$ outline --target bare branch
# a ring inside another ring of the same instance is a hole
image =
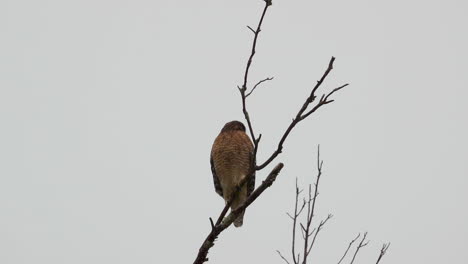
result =
[[[218,218],[216,222],[216,225],[219,225],[224,218],[228,211],[231,205],[233,200],[235,199],[237,195],[245,184],[249,181],[252,176],[253,175],[251,174],[255,172],[250,172],[252,173],[250,174],[241,181],[236,187],[232,193],[229,199]]]
[[[258,39],[261,29],[268,7],[272,5],[272,0],[265,0],[265,5],[256,29],[246,26],[254,35],[249,57],[246,64],[243,79],[243,84],[237,87],[241,95],[242,105],[242,111],[246,120],[250,136],[254,144],[254,152],[252,156],[252,166],[248,176],[241,181],[232,194],[215,223],[212,218],[209,218],[211,227],[211,231],[208,235],[200,248],[194,264],[200,264],[208,261],[207,255],[220,233],[230,226],[243,212],[252,203],[273,183],[283,167],[282,163],[278,164],[269,174],[267,178],[250,195],[240,206],[228,213],[230,207],[232,202],[242,188],[251,178],[255,176],[255,172],[264,168],[270,164],[282,151],[284,142],[292,130],[298,123],[306,118],[317,110],[322,106],[332,102],[331,96],[336,92],[347,86],[348,84],[343,85],[334,89],[327,94],[323,94],[317,104],[310,109],[307,108],[316,100],[316,92],[325,80],[333,68],[334,59],[336,58],[332,57],[326,70],[320,79],[313,88],[310,94],[281,138],[277,148],[269,158],[262,165],[257,166],[257,154],[259,145],[262,135],[260,134],[256,137],[246,104],[246,100],[262,83],[272,80],[272,76],[259,81],[250,89],[248,89],[249,78],[249,74],[252,62],[255,55]],[[318,172],[313,198],[311,187],[309,185],[309,197],[308,201],[304,200],[299,208],[299,191],[296,178],[296,195],[294,215],[287,214],[293,221],[292,247],[291,252],[294,264],[299,264],[301,255],[295,251],[297,219],[307,205],[307,213],[305,226],[300,222],[304,243],[303,260],[302,264],[306,264],[308,255],[312,248],[320,231],[325,224],[332,216],[330,215],[324,220],[321,221],[317,228],[311,229],[311,224],[314,217],[315,205],[318,194],[318,185],[321,174],[321,170],[323,163],[317,155]],[[277,251],[281,258],[288,264],[288,260],[278,251]],[[309,246],[309,238],[313,238]],[[366,246],[361,243],[361,247]]]
[[[321,107],[329,103],[333,102],[333,100],[327,100],[331,95],[336,92],[349,85],[347,84],[343,85],[337,88],[336,88],[326,95],[323,95],[318,103],[310,110],[305,114],[304,113],[312,102],[314,102],[316,98],[316,92],[322,84],[333,68],[333,64],[336,58],[332,57],[329,63],[327,68],[321,77],[313,88],[309,96],[305,101],[300,109],[284,133],[279,142],[277,148],[266,161],[256,167],[256,170],[260,170],[269,165],[282,151],[284,142],[287,138],[292,130],[298,123],[306,118],[317,110]]]
[[[390,245],[390,243],[384,243],[381,249],[381,251],[376,263],[377,264],[379,263],[382,258],[386,253]]]
[[[279,163],[270,173],[266,179],[262,183],[262,184],[255,189],[246,200],[246,201],[237,208],[231,211],[229,215],[224,218],[221,223],[220,226],[223,230],[229,226],[240,214],[264,192],[267,188],[271,186],[280,172],[284,166],[284,163]]]
[[[297,218],[301,211],[302,211],[303,207],[301,209],[299,213],[298,212],[298,200],[300,192],[299,189],[298,184],[298,180],[296,177],[296,188],[295,205],[293,221],[292,236],[292,247],[291,251],[293,259],[293,262],[296,264],[299,262],[299,259],[296,259],[295,247],[296,237],[296,228]]]
[[[346,256],[349,250],[354,243],[360,236],[361,235],[359,232],[358,234],[349,244],[345,252],[337,264],[340,264]]]
[[[241,96],[244,116],[247,122],[249,129],[250,135],[254,143],[254,154],[255,156],[258,146],[258,141],[255,136],[252,124],[246,105],[246,101],[247,95],[246,96],[247,87],[249,72],[253,58],[256,52],[256,47],[259,34],[261,31],[261,27],[266,13],[268,8],[271,4],[271,1],[265,1],[265,6],[260,19],[256,31],[249,27],[254,33],[254,37],[251,50],[251,53],[247,62],[244,74],[244,80],[242,86],[238,88],[240,92]]]
[[[309,248],[307,252],[307,256],[309,255],[312,248],[315,243],[317,237],[319,233],[328,220],[332,218],[334,216],[330,214],[329,214],[325,220],[322,220],[317,228],[314,236]]]
[[[335,100],[328,100],[329,97],[334,93],[349,85],[350,84],[345,84],[341,86],[334,89],[329,93],[326,95],[322,95],[322,96],[317,105],[315,106],[309,111],[305,114],[304,114],[300,117],[301,119],[302,120],[306,118],[313,113],[322,106],[332,102]]]
[[[273,77],[270,77],[263,79],[258,82],[257,82],[250,92],[245,95],[246,98],[253,93],[253,92],[257,87],[258,86],[262,83],[268,81],[272,80],[275,78]]]
[[[356,249],[352,259],[350,263],[351,264],[353,263],[360,249],[366,246],[369,242],[370,241],[364,242],[367,236],[367,232],[365,232],[359,244]]]
[[[207,255],[210,248],[214,246],[214,243],[217,238],[219,234],[232,224],[237,217],[264,192],[267,188],[271,186],[282,169],[284,165],[280,162],[269,174],[267,178],[263,181],[261,185],[257,187],[249,197],[236,209],[231,211],[229,215],[222,219],[219,224],[217,223],[206,238],[199,250],[198,254],[193,264],[200,264],[208,261]]]
[[[288,260],[283,256],[279,250],[276,250],[276,251],[283,260],[288,264],[290,264]]]
[[[216,228],[215,227],[215,225],[212,218],[211,217],[209,218],[212,229]]]
[[[246,95],[248,76],[251,64],[256,51],[256,47],[258,38],[265,15],[268,8],[271,4],[271,0],[265,0],[265,6],[256,30],[253,30],[249,25],[248,27],[254,34],[251,52],[245,69],[244,78],[244,82],[242,86],[238,88],[240,92],[242,100],[242,109],[249,128],[250,135],[254,143],[254,153],[252,156],[252,169],[248,176],[243,179],[233,192],[218,218],[215,225],[210,217],[210,222],[212,229],[211,231],[200,248],[196,259],[194,263],[203,263],[208,260],[206,256],[207,256],[209,249],[213,246],[216,239],[221,232],[231,225],[234,220],[267,188],[272,185],[283,166],[283,163],[278,164],[270,173],[260,186],[252,193],[250,195],[244,203],[234,210],[232,210],[227,217],[226,215],[232,202],[239,192],[242,187],[255,175],[256,161],[256,154],[261,137],[261,133],[256,139],[254,132],[246,106],[246,97],[252,93],[255,88],[263,82],[267,81],[266,79],[261,81],[256,84],[250,93]]]
[[[308,206],[307,215],[307,219],[305,227],[305,234],[306,234],[304,242],[303,259],[303,264],[306,264],[307,262],[308,253],[310,252],[309,245],[309,237],[313,234],[310,232],[310,228],[314,215],[315,211],[315,207],[318,194],[318,189],[320,180],[322,173],[322,163],[320,159],[320,147],[318,147],[317,153],[317,165],[318,163],[317,169],[318,171],[314,188],[314,194],[312,198],[312,192],[311,185],[309,185],[309,198],[307,202],[307,208]],[[318,231],[314,237],[311,245],[313,245],[316,236]],[[328,217],[324,222],[328,221]],[[319,228],[321,227],[319,224]]]

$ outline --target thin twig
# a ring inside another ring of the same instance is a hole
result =
[[[346,256],[349,250],[354,243],[360,236],[361,235],[359,232],[358,234],[349,244],[345,252],[337,264],[340,264]]]
[[[236,209],[231,211],[229,215],[224,218],[220,223],[215,225],[200,247],[198,254],[193,264],[200,264],[208,261],[207,255],[210,248],[214,246],[214,243],[217,238],[219,234],[232,224],[237,217],[251,204],[269,187],[271,186],[282,169],[284,165],[280,162],[269,174],[267,178],[263,181],[261,185],[257,187],[249,197]]]
[[[305,101],[300,109],[284,133],[279,142],[277,148],[266,161],[261,164],[256,166],[256,170],[260,170],[269,165],[282,151],[284,142],[287,138],[292,130],[298,123],[306,118],[317,110],[321,107],[334,101],[335,100],[329,100],[329,97],[349,84],[345,84],[332,90],[331,92],[327,94],[322,96],[319,102],[310,110],[304,114],[310,104],[315,101],[316,97],[316,92],[322,84],[333,68],[333,64],[336,58],[332,57],[329,63],[327,68],[321,78],[317,82],[313,88],[309,96]]]
[[[319,225],[316,229],[313,239],[307,252],[307,256],[309,255],[312,248],[315,243],[317,237],[319,233],[328,220],[329,220],[334,216],[331,214],[329,214],[326,219],[321,221]]]
[[[302,264],[306,264],[308,255],[310,251],[309,246],[309,237],[313,234],[310,232],[310,228],[314,215],[315,211],[315,207],[318,194],[318,189],[321,176],[322,172],[323,161],[320,160],[320,145],[317,151],[317,169],[318,171],[315,184],[313,198],[312,195],[311,185],[309,185],[309,198],[307,202],[308,211],[307,212],[307,219],[305,227],[305,237],[304,241],[303,260]],[[329,219],[327,218],[325,222]],[[315,240],[315,235],[313,240]]]
[[[269,6],[271,6],[271,0],[265,0],[265,6],[256,30],[253,30],[249,25],[248,27],[254,34],[254,39],[252,45],[251,53],[248,59],[244,75],[244,82],[242,87],[238,87],[242,98],[242,107],[249,129],[250,135],[254,143],[254,154],[252,155],[251,166],[251,170],[248,176],[243,179],[233,192],[231,196],[220,214],[215,224],[213,223],[213,219],[210,218],[210,222],[212,229],[200,248],[194,264],[198,264],[206,262],[208,260],[207,255],[209,250],[214,244],[214,242],[220,233],[230,225],[262,192],[272,184],[283,167],[282,163],[278,164],[270,173],[260,186],[252,193],[249,196],[245,202],[234,210],[231,210],[230,214],[226,216],[232,202],[239,192],[242,187],[255,175],[256,161],[256,155],[259,142],[261,138],[261,133],[256,139],[254,132],[246,106],[246,94],[248,77],[249,71],[255,52],[257,41],[266,12]],[[256,86],[260,84],[259,82]]]
[[[252,88],[250,92],[245,95],[246,98],[252,94],[257,87],[258,86],[262,83],[268,81],[272,80],[275,78],[273,77],[270,77],[263,79],[256,83],[254,87]]]
[[[219,225],[227,213],[231,205],[233,200],[235,199],[237,195],[241,190],[244,185],[250,180],[250,177],[252,177],[252,174],[249,174],[248,176],[243,179],[242,180],[236,187],[231,194],[231,195],[228,200],[228,201],[223,209],[216,222],[216,225]]]
[[[313,113],[322,106],[331,103],[335,101],[333,100],[328,100],[329,97],[334,93],[349,85],[350,84],[345,84],[341,86],[334,89],[329,93],[326,95],[322,95],[321,99],[320,99],[318,104],[311,109],[310,111],[305,114],[304,114],[299,118],[302,120],[306,118]]]
[[[360,249],[368,245],[369,241],[365,242],[364,242],[367,236],[367,232],[365,232],[362,239],[361,240],[359,244],[356,249],[352,259],[350,263],[351,264],[353,263]]]
[[[283,260],[288,264],[290,264],[288,260],[283,256],[279,250],[276,250],[276,251]]]
[[[384,243],[381,249],[380,254],[377,260],[376,264],[378,264],[382,258],[386,253],[390,245],[390,243]]]
[[[294,217],[290,216],[293,221],[292,242],[292,246],[291,251],[294,264],[298,264],[300,260],[296,258],[295,248],[296,236],[296,231],[297,219],[298,217],[302,212],[306,204],[305,201],[303,203],[300,209],[298,211],[298,203],[299,195],[302,191],[303,190],[299,190],[298,186],[297,177],[296,180],[296,191],[295,202]]]
[[[261,31],[261,27],[266,13],[268,8],[271,4],[271,1],[265,1],[265,5],[260,19],[256,30],[251,29],[254,33],[254,37],[251,50],[251,53],[247,62],[244,74],[244,80],[242,86],[237,88],[241,95],[243,112],[249,128],[249,132],[251,137],[254,142],[254,154],[255,156],[259,139],[256,138],[250,118],[246,105],[246,100],[247,96],[246,95],[247,87],[249,72],[252,62],[254,56],[256,52],[256,47],[259,34]]]

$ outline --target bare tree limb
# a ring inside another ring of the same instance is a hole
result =
[[[257,87],[258,86],[262,83],[268,81],[275,79],[273,78],[275,77],[270,77],[263,79],[257,82],[251,90],[250,92],[245,95],[246,98],[252,94],[253,92]]]
[[[339,260],[337,264],[340,264],[346,256],[349,250],[354,243],[360,236],[361,235],[359,232],[358,234],[349,244],[346,250],[340,260]]]
[[[265,5],[260,19],[256,31],[249,27],[254,33],[254,37],[253,41],[250,55],[247,62],[244,74],[244,80],[242,86],[238,88],[241,95],[243,112],[249,128],[250,135],[254,143],[254,155],[256,152],[260,138],[257,139],[255,135],[248,111],[247,112],[246,101],[247,96],[246,94],[248,82],[249,72],[252,62],[254,56],[256,52],[256,47],[259,34],[261,32],[261,28],[264,18],[269,6],[271,6],[271,1],[265,1]],[[249,94],[254,91],[252,90]]]
[[[317,155],[317,176],[314,184],[314,188],[312,191],[312,185],[309,184],[308,200],[304,200],[303,206],[299,209],[299,194],[303,191],[299,189],[296,177],[296,187],[294,209],[294,214],[287,214],[292,219],[293,223],[292,227],[293,231],[291,245],[292,246],[291,251],[292,259],[291,263],[296,264],[307,264],[311,253],[311,251],[317,240],[318,235],[325,225],[334,215],[329,214],[324,220],[321,220],[317,227],[311,230],[311,224],[315,216],[316,201],[319,193],[318,190],[323,168],[323,160],[320,159],[320,147],[319,145]],[[304,208],[304,204],[306,204],[307,210],[306,219],[305,223],[299,223],[302,236],[304,249],[302,253],[302,259],[300,259],[300,254],[296,254],[296,227],[298,218]],[[362,237],[351,259],[350,264],[353,264],[362,247],[368,246],[369,240],[367,240],[367,232],[365,232]],[[344,253],[337,264],[341,264],[347,255],[353,245],[361,236],[360,232],[349,244]],[[385,254],[391,244],[386,242],[382,247],[376,263],[378,264]],[[285,261],[289,261],[281,254],[280,255]]]
[[[232,193],[228,201],[223,209],[216,222],[216,225],[220,224],[223,219],[227,213],[232,203],[232,202],[245,184],[248,182],[252,174],[250,174],[250,175],[244,178],[236,187]]]
[[[365,232],[359,244],[356,249],[352,259],[350,263],[351,264],[353,263],[357,255],[361,248],[362,248],[368,245],[369,241],[365,242],[365,240],[367,236],[367,232]]]
[[[329,214],[326,219],[321,221],[319,225],[316,229],[313,239],[308,250],[307,251],[307,255],[308,257],[312,248],[315,243],[317,237],[319,233],[328,220],[329,220],[334,216],[331,214]]]
[[[298,216],[301,214],[306,204],[305,201],[303,203],[300,209],[298,211],[298,201],[299,195],[302,191],[303,190],[299,190],[298,186],[297,177],[296,180],[296,193],[295,202],[294,217],[290,217],[293,221],[292,241],[292,251],[293,263],[297,264],[299,261],[299,259],[296,259],[295,247],[296,237],[295,239],[296,233],[296,225]]]
[[[255,55],[258,39],[261,29],[268,7],[272,5],[272,0],[263,0],[266,3],[255,31],[251,26],[246,26],[254,35],[250,54],[247,61],[244,73],[243,83],[238,89],[240,93],[242,102],[242,111],[246,120],[250,136],[254,144],[254,152],[252,156],[252,163],[251,170],[248,176],[241,181],[234,191],[220,214],[215,222],[210,218],[211,231],[206,238],[200,248],[194,264],[201,264],[208,260],[207,256],[208,252],[221,232],[230,226],[236,218],[270,186],[272,185],[283,166],[283,163],[278,164],[256,190],[252,192],[245,202],[227,215],[232,202],[242,188],[251,178],[255,176],[255,172],[264,168],[268,165],[281,153],[285,140],[295,125],[310,115],[323,105],[333,102],[329,97],[334,93],[347,86],[347,84],[336,88],[329,93],[323,95],[317,105],[306,113],[308,106],[314,101],[316,97],[315,93],[333,68],[334,57],[331,58],[329,66],[321,78],[313,88],[310,95],[305,102],[282,137],[275,152],[261,165],[257,167],[257,153],[262,134],[260,134],[256,137],[246,104],[246,100],[262,83],[272,80],[273,77],[266,78],[257,82],[249,92],[248,87],[249,74],[252,62]],[[299,210],[298,207],[298,197],[300,192],[296,186],[296,200],[294,217],[288,214],[293,220],[294,224],[293,241],[292,252],[294,264],[299,264],[300,260],[299,252],[296,259],[295,245],[294,244],[296,239],[295,235],[297,223],[297,218],[302,212],[306,205],[308,209],[306,228],[301,223],[301,231],[305,240],[304,254],[303,257],[306,260],[321,228],[331,217],[331,215],[311,231],[310,228],[315,208],[315,201],[318,194],[317,189],[320,176],[322,163],[318,162],[319,170],[319,174],[315,187],[315,191],[313,201],[311,197],[311,190],[309,187],[309,202],[304,201]],[[310,246],[308,246],[309,238],[314,235]],[[283,259],[287,262],[287,260],[278,252]]]
[[[382,258],[386,253],[390,245],[390,243],[384,243],[381,249],[380,254],[377,260],[376,264],[378,264]]]
[[[221,223],[220,226],[225,228],[223,230],[229,226],[242,212],[243,211],[261,195],[267,188],[271,186],[276,179],[276,178],[284,166],[284,164],[283,163],[279,163],[269,174],[267,178],[263,181],[261,185],[256,188],[246,200],[246,201],[237,208],[230,213]]]
[[[290,264],[288,260],[283,256],[279,250],[276,251],[283,260],[288,264]]]
[[[315,184],[313,198],[312,193],[311,185],[309,185],[309,197],[307,203],[307,219],[305,227],[305,237],[304,242],[303,259],[302,264],[306,264],[308,255],[310,251],[309,246],[309,238],[313,232],[310,232],[310,228],[312,221],[314,217],[315,209],[316,202],[318,194],[318,189],[322,172],[323,161],[320,160],[320,147],[318,147],[317,154],[317,169],[318,171]],[[319,229],[325,223],[319,225]],[[329,214],[329,218],[326,219],[325,222],[330,218],[331,218]],[[315,241],[315,235],[312,241]],[[318,229],[315,234],[318,233]],[[313,245],[311,244],[310,248]]]
[[[326,219],[322,220],[316,228],[311,229],[311,225],[315,215],[314,216],[319,185],[322,172],[323,162],[320,158],[320,147],[318,148],[317,163],[317,169],[318,171],[316,180],[314,185],[315,187],[313,192],[311,185],[309,185],[308,200],[304,200],[301,206],[299,208],[299,196],[302,191],[298,188],[297,177],[296,180],[296,187],[294,209],[293,215],[287,214],[293,221],[292,226],[291,255],[292,257],[292,263],[297,264],[301,263],[306,264],[307,260],[312,248],[315,243],[320,232],[325,224],[333,217],[330,213]],[[298,218],[305,208],[307,208],[306,221],[304,223],[299,223],[300,229],[304,243],[304,247],[301,261],[299,252],[296,255],[296,231],[298,222]]]
[[[267,188],[272,184],[283,167],[282,163],[278,164],[270,173],[260,186],[248,197],[246,201],[235,210],[231,210],[230,214],[226,216],[232,202],[242,188],[255,174],[256,162],[256,155],[259,142],[261,138],[261,134],[256,139],[254,132],[246,106],[246,97],[252,93],[255,88],[263,82],[267,81],[268,78],[257,83],[247,96],[246,94],[248,77],[251,64],[256,51],[256,47],[258,38],[265,15],[268,8],[272,4],[270,0],[265,0],[265,6],[256,30],[253,30],[249,25],[248,27],[254,34],[254,39],[252,45],[251,53],[248,59],[244,75],[244,82],[242,87],[238,87],[242,98],[242,107],[249,129],[251,137],[254,142],[254,153],[252,163],[252,170],[247,177],[243,179],[233,192],[227,203],[220,214],[215,224],[210,217],[211,231],[200,248],[194,264],[204,263],[208,260],[207,255],[209,250],[214,244],[214,242],[220,233],[228,227],[242,212],[246,208]]]
[[[217,224],[213,227],[203,243],[200,248],[197,256],[193,264],[200,264],[208,261],[207,255],[210,248],[214,246],[214,243],[220,233],[230,226],[234,221],[242,212],[245,209],[257,199],[267,188],[271,186],[282,169],[284,165],[280,162],[269,174],[267,178],[263,181],[261,185],[255,189],[255,190],[247,199],[244,203],[234,210],[231,211],[229,215],[222,219],[219,224]]]
[[[326,95],[322,95],[320,101],[310,110],[304,114],[310,104],[315,101],[316,97],[316,92],[322,84],[333,68],[333,64],[335,60],[335,57],[332,57],[329,63],[327,68],[322,76],[313,88],[309,96],[305,101],[293,120],[284,133],[279,142],[277,148],[266,161],[256,167],[256,170],[260,170],[269,165],[282,151],[284,143],[288,136],[292,130],[299,122],[303,120],[309,116],[321,107],[325,105],[334,101],[328,98],[336,92],[349,85],[350,84],[345,84],[332,90],[331,92]]]

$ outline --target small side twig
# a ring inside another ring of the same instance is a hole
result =
[[[283,260],[288,264],[290,264],[288,260],[283,256],[279,250],[276,250],[276,251]]]
[[[228,211],[232,203],[232,202],[245,184],[250,180],[250,178],[254,172],[250,172],[252,173],[250,174],[241,181],[236,187],[232,193],[228,201],[222,211],[218,217],[217,222],[216,220],[216,225],[219,225],[224,218]]]
[[[249,73],[253,58],[256,52],[256,47],[258,39],[259,33],[261,32],[261,28],[264,18],[269,6],[271,6],[271,1],[265,1],[265,5],[260,19],[256,30],[253,30],[249,25],[248,27],[254,34],[254,38],[252,44],[251,52],[247,62],[244,74],[243,82],[242,86],[238,87],[238,89],[241,95],[243,112],[248,125],[249,131],[251,138],[254,142],[254,148],[256,152],[259,139],[256,138],[252,124],[246,105],[246,98],[247,98],[246,94],[248,81]]]
[[[270,81],[274,79],[274,77],[269,77],[264,79],[263,79],[257,82],[251,90],[250,92],[245,95],[246,98],[252,94],[257,87],[258,86],[262,83],[268,81]]]
[[[316,229],[313,239],[308,250],[307,251],[307,256],[309,255],[312,248],[315,243],[317,237],[319,233],[328,220],[329,220],[334,216],[331,214],[329,214],[326,219],[322,220],[319,225]]]
[[[349,250],[354,243],[360,236],[361,235],[359,232],[358,234],[349,244],[346,250],[340,260],[339,260],[337,264],[340,264],[346,256]]]
[[[378,264],[383,257],[386,253],[390,245],[390,243],[384,243],[381,249],[380,254],[377,260],[376,264]]]
[[[285,141],[294,127],[301,121],[305,119],[321,107],[335,101],[329,98],[336,92],[340,90],[349,85],[350,84],[345,84],[338,87],[333,90],[327,94],[322,95],[319,101],[312,109],[307,112],[306,111],[311,103],[315,101],[316,97],[316,93],[318,89],[322,84],[333,68],[333,64],[335,60],[335,57],[332,57],[329,63],[327,68],[321,78],[317,82],[313,88],[309,96],[305,101],[300,109],[284,133],[279,142],[277,148],[266,161],[261,164],[256,166],[256,170],[260,170],[267,166],[281,153],[282,153],[283,145]]]
[[[357,255],[361,248],[362,248],[368,245],[369,241],[367,241],[365,242],[367,236],[367,232],[365,232],[359,244],[356,249],[352,259],[350,263],[351,264],[353,263]]]
[[[320,158],[320,147],[318,147],[317,162],[317,168],[318,172],[314,186],[316,187],[312,191],[312,186],[309,184],[308,200],[303,199],[302,205],[299,205],[299,197],[302,190],[300,190],[296,179],[296,187],[294,209],[294,214],[286,213],[292,221],[292,232],[291,249],[292,263],[297,264],[301,263],[306,264],[311,250],[317,239],[318,235],[324,226],[333,216],[330,214],[323,220],[319,224],[316,228],[311,228],[315,213],[316,203],[319,192],[318,191],[320,180],[322,174],[323,162]],[[304,223],[299,223],[300,229],[302,236],[304,248],[302,252],[302,260],[301,258],[301,254],[296,252],[296,231],[299,217],[306,207],[308,212],[305,216],[306,219]],[[280,254],[280,257],[284,258],[284,256]]]
[[[306,204],[305,199],[303,202],[299,210],[298,207],[298,202],[299,196],[302,191],[303,190],[299,190],[297,177],[296,180],[296,191],[295,202],[294,217],[290,217],[293,221],[292,240],[291,247],[292,245],[291,251],[293,259],[293,261],[295,264],[299,263],[299,255],[298,255],[296,260],[295,246],[296,240],[296,232],[297,220],[299,216],[302,212],[305,207]]]
[[[245,209],[257,199],[266,189],[272,185],[281,171],[284,165],[280,162],[269,174],[262,184],[255,189],[251,195],[247,198],[245,202],[240,205],[237,209],[231,211],[229,215],[218,219],[217,224],[213,226],[213,222],[211,218],[210,222],[212,225],[211,231],[206,238],[202,244],[199,250],[196,258],[193,264],[201,264],[208,261],[207,255],[211,247],[213,247],[215,241],[220,233],[230,226],[234,221],[242,212]]]
[[[307,219],[305,227],[303,229],[305,236],[304,242],[303,259],[302,263],[305,264],[307,263],[307,258],[310,252],[310,250],[313,244],[309,245],[309,239],[312,235],[315,228],[311,233],[310,228],[313,219],[315,215],[315,207],[318,194],[318,189],[320,180],[322,173],[323,161],[320,160],[320,147],[318,147],[317,154],[317,169],[318,171],[315,184],[314,185],[314,193],[312,197],[312,192],[311,185],[309,185],[309,197],[307,203],[307,213],[306,217]],[[313,239],[314,242],[317,233],[317,231]],[[331,217],[329,214],[329,218],[325,222]]]
[[[284,166],[284,163],[279,163],[270,173],[267,177],[251,194],[241,205],[234,210],[231,211],[229,215],[225,217],[217,227],[221,228],[221,231],[228,227],[240,214],[264,192],[267,188],[271,186],[276,179],[280,172]]]

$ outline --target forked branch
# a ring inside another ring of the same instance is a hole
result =
[[[315,101],[317,97],[316,93],[319,88],[332,70],[335,57],[332,57],[329,62],[328,66],[321,78],[319,79],[309,95],[288,127],[281,138],[276,149],[267,160],[260,165],[257,165],[256,170],[260,170],[264,168],[270,164],[282,151],[284,143],[294,127],[300,122],[308,117],[313,113],[323,106],[330,103],[334,101],[334,100],[330,98],[334,93],[340,90],[349,85],[350,84],[345,84],[338,87],[333,90],[327,94],[323,94],[320,98],[319,102],[309,110],[307,110],[311,104]]]
[[[378,264],[383,257],[386,253],[390,245],[390,243],[384,243],[381,249],[381,251],[376,263],[377,264]]]
[[[308,261],[311,255],[311,250],[315,244],[318,236],[324,226],[333,216],[330,214],[314,228],[312,228],[312,223],[315,216],[315,212],[319,185],[322,174],[323,162],[320,158],[320,149],[319,147],[317,157],[317,168],[318,172],[314,185],[314,189],[312,189],[312,185],[309,185],[308,199],[303,202],[301,207],[299,204],[301,190],[299,189],[296,178],[296,187],[294,209],[294,214],[287,213],[292,222],[291,259],[286,258],[278,249],[277,252],[278,254],[285,263],[290,264],[307,264]],[[297,245],[296,228],[299,220],[298,220],[304,208],[307,208],[307,212],[304,223],[299,223],[302,236],[303,246],[303,253],[297,253],[296,246]],[[353,264],[356,259],[358,254],[362,248],[368,245],[367,232],[365,232],[362,237],[355,250],[349,263],[349,264]],[[349,244],[344,253],[337,264],[342,264],[348,253],[353,245],[361,236],[359,233]],[[378,264],[385,254],[391,243],[385,243],[382,247],[376,263]]]
[[[292,215],[288,213],[288,216],[292,219],[292,223],[291,259],[293,264],[306,264],[312,248],[317,240],[318,235],[328,220],[329,220],[333,217],[330,213],[325,219],[320,222],[316,228],[312,228],[312,223],[315,216],[316,203],[319,192],[318,191],[320,181],[322,174],[323,161],[320,158],[320,148],[318,148],[317,161],[317,175],[313,191],[311,185],[309,185],[308,199],[303,201],[302,205],[299,208],[299,195],[303,191],[299,189],[296,178],[296,191],[294,211]],[[299,223],[302,236],[303,244],[302,261],[301,258],[301,254],[296,252],[296,246],[297,242],[296,235],[296,229],[299,218],[304,208],[307,208],[307,212],[304,223]],[[290,263],[279,251],[277,251],[280,256],[285,262]]]
[[[267,188],[271,186],[276,179],[282,169],[284,165],[280,162],[269,174],[267,178],[263,181],[261,185],[254,190],[252,194],[248,197],[246,201],[235,210],[232,210],[229,215],[225,217],[221,214],[214,225],[212,220],[210,221],[212,226],[211,232],[208,235],[202,244],[200,248],[197,256],[193,264],[200,264],[208,261],[207,255],[210,248],[214,246],[214,243],[220,233],[230,226],[234,221],[242,212],[245,209],[253,203]]]
[[[352,259],[350,263],[350,264],[354,264],[353,263],[357,255],[361,248],[362,248],[368,245],[369,241],[365,241],[367,236],[367,232],[365,232],[359,244],[356,249]]]
[[[346,256],[349,250],[354,243],[360,236],[361,235],[360,233],[352,240],[351,241],[348,246],[346,250],[341,258],[338,262],[337,264],[341,264],[341,263]]]
[[[243,84],[238,87],[242,101],[242,111],[246,120],[250,136],[254,144],[254,152],[252,156],[252,161],[251,171],[247,177],[242,181],[233,192],[230,198],[215,222],[210,218],[211,231],[208,235],[200,248],[194,264],[201,264],[208,260],[207,255],[210,248],[213,247],[215,241],[220,233],[232,224],[232,223],[240,214],[247,207],[272,184],[283,167],[282,163],[278,164],[270,173],[260,186],[250,195],[244,203],[227,215],[232,201],[237,195],[243,186],[255,175],[255,171],[259,171],[271,163],[282,150],[282,147],[287,137],[295,125],[310,115],[323,105],[333,102],[329,97],[337,91],[348,85],[346,84],[334,89],[330,93],[322,95],[319,101],[312,109],[308,110],[308,106],[314,101],[316,97],[315,93],[332,69],[335,58],[332,58],[326,71],[322,77],[313,88],[311,93],[291,124],[288,128],[278,144],[278,149],[274,152],[270,158],[261,165],[257,166],[256,158],[259,144],[262,135],[260,134],[256,137],[246,104],[246,99],[262,84],[273,79],[273,77],[269,77],[259,81],[249,90],[248,87],[249,74],[254,56],[255,56],[258,39],[265,16],[268,9],[272,4],[272,0],[264,0],[265,5],[256,29],[249,26],[247,27],[254,35],[251,50],[246,65],[243,78]],[[317,228],[311,231],[309,222],[305,225],[309,226],[307,229],[302,230],[307,239],[315,233],[312,239],[310,246],[306,245],[304,249],[304,255],[308,255],[322,226],[331,218],[331,214],[328,218],[321,222]],[[308,207],[308,216],[310,213],[310,222],[312,218],[315,206],[315,199],[318,193],[315,192],[313,200],[309,198]],[[295,217],[297,218],[305,207],[305,201],[300,210],[297,212],[297,200],[296,205]],[[294,263],[298,264],[299,255]]]

